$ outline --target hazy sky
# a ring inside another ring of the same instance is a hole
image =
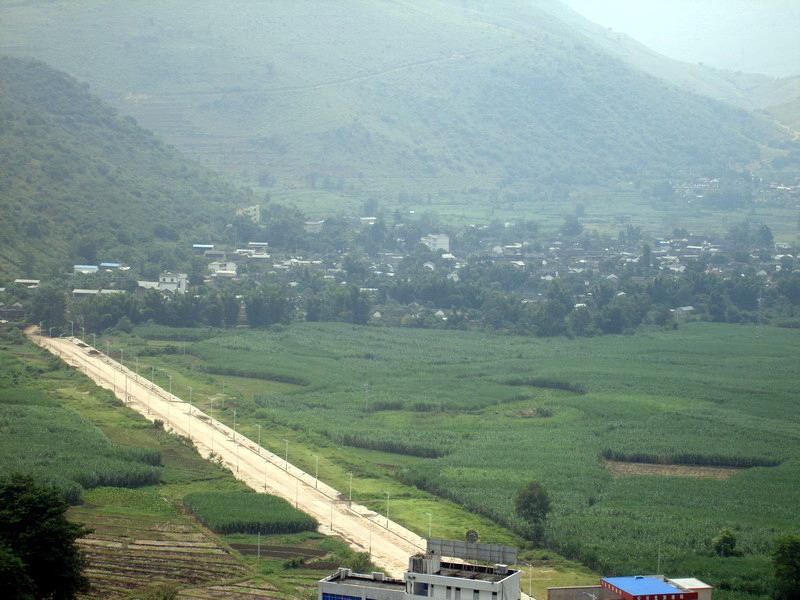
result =
[[[590,19],[600,24],[628,34],[653,49],[674,58],[690,62],[702,62],[708,65],[733,70],[756,72],[779,76],[800,75],[800,0],[562,0],[568,5]]]

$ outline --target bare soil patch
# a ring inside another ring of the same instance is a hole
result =
[[[604,461],[605,467],[616,477],[622,476],[643,475],[670,477],[685,477],[724,480],[742,470],[738,468],[724,467],[708,467],[685,465],[670,465],[608,461]]]

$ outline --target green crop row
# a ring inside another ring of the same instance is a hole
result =
[[[198,519],[215,532],[227,534],[241,533],[282,534],[316,530],[317,524],[313,518],[296,509],[283,499],[268,495],[249,492],[200,492],[187,495],[184,499],[184,504]]]
[[[5,457],[0,466],[0,473],[21,472],[32,474],[61,487],[70,503],[79,503],[82,490],[102,486],[137,487],[156,484],[161,480],[161,453],[155,450],[122,446],[112,443],[103,433],[72,410],[61,406],[52,398],[35,388],[18,388],[0,393],[0,456]]]

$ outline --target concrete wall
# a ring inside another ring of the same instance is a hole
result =
[[[377,588],[370,588],[362,586],[350,585],[339,582],[320,582],[318,590],[318,599],[322,600],[323,593],[351,596],[364,600],[368,597],[374,600],[406,600],[405,590],[401,588],[397,591],[388,589]]]
[[[579,587],[548,588],[548,600],[612,600],[618,597],[615,594],[599,586],[582,586]]]

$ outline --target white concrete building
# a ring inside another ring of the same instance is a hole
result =
[[[431,234],[425,236],[420,239],[420,243],[425,244],[432,252],[441,251],[446,253],[450,253],[450,239],[448,234]]]
[[[442,561],[440,556],[435,554],[419,554],[409,558],[409,569],[405,572],[403,580],[391,579],[381,573],[363,574],[354,573],[349,569],[340,569],[334,574],[319,582],[318,600],[420,600],[424,599],[447,600],[520,600],[520,572],[499,564],[492,567],[462,563],[451,563]]]
[[[182,294],[186,292],[188,287],[188,275],[184,273],[177,273],[165,272],[160,275],[158,285],[158,290]]]
[[[212,273],[212,277],[235,277],[237,274],[237,266],[235,262],[219,261],[209,263],[208,268]]]

